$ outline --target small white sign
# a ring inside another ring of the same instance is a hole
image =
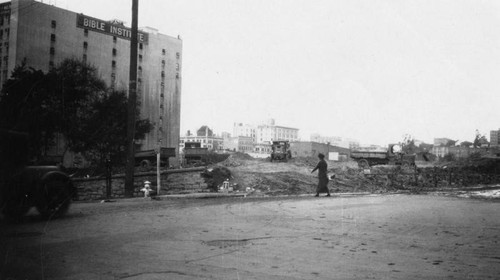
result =
[[[338,161],[339,159],[339,153],[337,152],[329,152],[328,159],[329,160],[334,161]]]

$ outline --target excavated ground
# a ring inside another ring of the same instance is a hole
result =
[[[272,162],[268,159],[256,159],[246,154],[235,153],[222,162],[212,166],[212,169],[229,171],[231,175],[230,182],[235,191],[248,191],[250,196],[265,195],[269,196],[310,194],[315,192],[317,181],[317,172],[310,173],[318,162],[318,158],[294,158],[285,162]],[[372,167],[368,170],[360,169],[355,161],[341,162],[328,161],[328,174],[335,174],[335,179],[331,180],[329,184],[330,191],[334,193],[357,192],[382,193],[401,191],[407,191],[417,193],[429,190],[437,191],[450,186],[443,179],[437,184],[432,181],[433,177],[428,171],[432,171],[435,166],[427,162],[417,162],[417,168],[413,168],[404,170],[397,166],[380,165]]]

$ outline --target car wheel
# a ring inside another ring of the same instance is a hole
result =
[[[43,186],[36,207],[40,214],[45,218],[52,218],[59,217],[65,214],[68,210],[71,203],[71,195],[70,188],[67,182],[59,179],[46,182]]]

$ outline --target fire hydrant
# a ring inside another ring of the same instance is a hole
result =
[[[222,184],[222,188],[223,192],[228,192],[232,191],[232,188],[230,186],[229,179],[226,179]]]
[[[153,191],[150,186],[151,182],[147,181],[144,182],[144,186],[141,190],[143,193],[144,191],[144,198],[150,197],[150,192],[152,192]]]
[[[228,190],[229,186],[229,179],[226,179],[223,183],[223,189]]]

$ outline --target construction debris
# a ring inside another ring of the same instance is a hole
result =
[[[329,176],[336,175],[330,180],[329,187],[331,192],[359,192],[382,193],[400,191],[421,192],[426,190],[454,186],[459,187],[467,183],[482,183],[481,181],[489,180],[489,182],[500,181],[500,177],[477,175],[482,166],[476,166],[468,173],[459,172],[457,168],[465,170],[471,169],[470,165],[459,167],[428,166],[428,164],[409,169],[404,169],[399,166],[389,165],[374,166],[369,169],[361,169],[355,161],[341,162],[327,161]],[[311,170],[316,166],[318,158],[293,158],[285,162],[275,162],[271,163],[269,159],[256,159],[246,154],[240,153],[234,153],[225,160],[214,165],[201,175],[206,179],[210,189],[216,191],[227,178],[231,187],[234,191],[251,192],[247,195],[266,195],[270,196],[279,195],[294,195],[314,193],[318,182],[317,174],[311,174]],[[487,171],[498,171],[500,161],[493,164],[489,161],[485,166]],[[478,180],[468,180],[457,177],[464,174],[468,174]],[[454,170],[450,175],[449,170]]]
[[[220,186],[227,180],[231,179],[231,171],[225,167],[221,166],[215,166],[217,167],[207,169],[201,173],[201,175],[204,179],[206,184],[207,184],[207,188],[214,192],[218,191]]]

